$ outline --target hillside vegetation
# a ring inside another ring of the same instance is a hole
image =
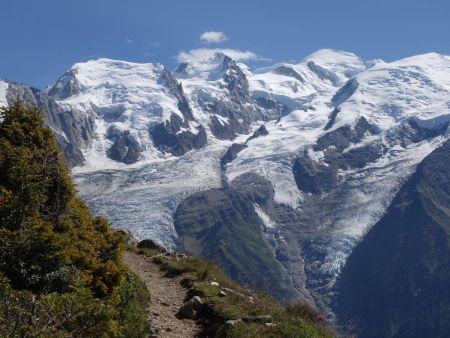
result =
[[[188,290],[184,305],[177,314],[181,318],[195,319],[202,327],[202,335],[206,337],[237,337],[241,338],[254,337],[279,337],[306,338],[333,337],[332,332],[326,327],[323,315],[316,309],[307,303],[293,302],[286,307],[271,297],[264,293],[252,291],[239,285],[233,281],[215,264],[204,259],[176,254],[169,254],[153,248],[143,248],[136,251],[143,256],[152,257],[153,262],[159,265],[166,278],[181,277],[181,284]]]
[[[92,216],[86,205],[78,198],[61,153],[55,143],[52,131],[44,127],[43,113],[38,107],[25,106],[19,101],[10,107],[0,109],[0,337],[143,337],[148,329],[147,319],[136,296],[138,280],[121,262],[124,246],[122,236],[112,230],[104,218]]]

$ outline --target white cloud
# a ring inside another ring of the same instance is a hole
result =
[[[125,41],[127,44],[133,44],[134,42],[134,40],[130,38],[126,38]]]
[[[228,38],[225,33],[222,32],[208,31],[203,33],[200,36],[200,40],[201,40],[206,43],[220,43],[225,41],[229,39]]]
[[[211,59],[217,53],[222,53],[230,57],[236,61],[252,61],[265,60],[256,54],[250,51],[245,51],[230,49],[212,48],[214,49],[203,48],[198,49],[194,49],[189,51],[180,51],[176,58],[178,62],[194,62],[205,61]]]

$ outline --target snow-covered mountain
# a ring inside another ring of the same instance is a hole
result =
[[[92,169],[125,168],[116,162],[128,164],[153,162],[182,155],[193,149],[199,149],[218,140],[235,138],[237,133],[248,133],[251,123],[274,117],[257,106],[250,95],[246,77],[234,61],[224,54],[217,54],[213,57],[196,64],[183,63],[172,73],[159,64],[141,64],[105,59],[100,59],[76,64],[47,90],[47,94],[55,99],[62,106],[86,116],[91,116],[95,118],[96,135],[90,148],[85,151],[86,163],[85,167]]]
[[[275,205],[267,210],[272,222],[276,224],[283,239],[276,244],[276,249],[281,257],[286,257],[283,263],[300,285],[304,284],[315,300],[325,308],[336,277],[355,244],[383,214],[396,192],[422,159],[448,139],[450,115],[449,103],[450,57],[428,54],[389,63],[378,61],[365,70],[353,75],[337,89],[326,94],[308,109],[294,111],[277,120],[264,124],[269,135],[247,141],[246,146],[226,168],[227,177],[232,180],[250,170],[272,181],[275,192],[275,203],[289,205],[294,211]],[[332,85],[331,79],[327,84]]]
[[[179,244],[177,226],[187,224],[184,216],[202,212],[215,212],[217,205],[206,208],[184,203],[183,214],[175,213],[178,207],[188,196],[214,188],[230,189],[243,196],[254,205],[265,239],[261,245],[270,249],[273,255],[266,267],[277,265],[284,287],[282,294],[308,297],[327,310],[335,281],[345,260],[356,244],[380,218],[403,183],[425,157],[449,138],[450,104],[450,56],[427,54],[387,63],[380,60],[366,61],[351,53],[332,50],[321,50],[294,63],[281,63],[255,70],[220,53],[195,63],[182,63],[172,71],[159,64],[142,64],[102,59],[76,64],[44,93],[63,111],[71,114],[81,121],[92,121],[92,130],[83,133],[76,124],[76,132],[85,138],[75,146],[82,152],[84,163],[77,162],[73,173],[80,192],[97,214],[106,215],[117,228],[128,228],[140,238],[151,238],[174,250]],[[215,213],[211,218],[225,224],[228,211]],[[10,103],[6,98],[5,82],[0,82],[0,103]],[[182,249],[190,252],[189,241],[184,240]]]

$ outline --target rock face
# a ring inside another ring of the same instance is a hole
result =
[[[240,193],[252,202],[257,204],[263,207],[269,207],[273,203],[273,199],[274,195],[273,187],[270,181],[260,176],[250,172],[239,176],[231,182],[231,188],[232,188]]]
[[[80,93],[80,84],[76,76],[78,70],[74,69],[71,69],[58,79],[56,83],[48,90],[48,95],[56,100],[62,100],[78,94]]]
[[[317,142],[314,146],[314,151],[322,151],[327,149],[331,147],[335,148],[339,151],[341,151],[348,147],[352,144],[360,142],[368,134],[374,135],[378,133],[377,128],[369,123],[365,117],[361,117],[353,128],[347,125],[343,126],[325,134],[318,138]]]
[[[249,84],[247,79],[244,73],[238,66],[234,60],[227,56],[223,54],[223,63],[222,65],[223,79],[226,84],[231,96],[233,101],[241,103],[253,102],[249,91]]]
[[[305,151],[302,156],[297,157],[294,161],[293,168],[293,173],[297,185],[299,189],[305,192],[318,194],[328,192],[337,185],[337,176],[338,168],[334,163],[330,164],[321,164],[310,159],[307,152]]]
[[[377,128],[368,123],[366,119],[362,116],[353,129],[349,126],[344,126],[322,135],[312,149],[323,152],[323,157],[321,161],[312,160],[306,150],[294,160],[293,171],[296,183],[299,189],[305,192],[319,194],[329,191],[335,187],[338,181],[338,170],[346,170],[358,168],[362,168],[369,163],[375,161],[383,155],[383,146],[379,143],[375,142],[358,147],[353,148],[345,152],[343,151],[349,147],[360,142],[364,137],[377,134]]]
[[[236,159],[238,153],[247,147],[245,144],[243,144],[233,143],[228,149],[226,153],[221,157],[220,162],[222,168],[225,169],[227,163],[231,162],[235,159]]]
[[[160,123],[150,130],[155,146],[161,151],[170,153],[176,156],[180,156],[193,149],[199,149],[204,147],[207,143],[207,136],[204,127],[200,125],[197,129],[197,133],[193,133],[191,130],[181,131],[181,129],[186,123],[177,115],[172,114],[170,120],[170,122]]]
[[[177,106],[183,117],[181,118],[179,115],[172,113],[169,120],[158,124],[150,129],[150,133],[153,139],[155,146],[161,151],[170,153],[176,156],[180,156],[193,149],[199,149],[204,147],[207,143],[207,136],[204,127],[200,125],[196,128],[191,128],[191,123],[195,121],[192,110],[186,97],[183,91],[182,85],[174,78],[171,72],[164,70],[161,75],[158,81],[169,89],[169,93],[177,99]]]
[[[75,111],[65,109],[59,105],[56,101],[40,90],[23,84],[7,81],[8,87],[6,96],[8,104],[13,104],[17,98],[28,104],[33,104],[39,106],[46,114],[45,118],[46,124],[49,127],[55,132],[56,140],[58,144],[64,152],[66,160],[69,166],[72,167],[84,164],[84,156],[80,150],[90,144],[94,133],[94,122],[92,118],[81,116]]]
[[[350,321],[356,324],[359,331],[359,337],[445,337],[450,335],[450,169],[450,140],[426,157],[393,200],[382,219],[376,224],[352,252],[337,284],[336,312],[343,323]]]
[[[322,80],[326,80],[330,81],[334,86],[339,85],[340,81],[338,77],[332,72],[325,68],[317,64],[313,61],[309,61],[307,64],[308,68],[314,73]]]
[[[352,79],[348,80],[344,86],[340,88],[332,98],[331,103],[336,107],[343,103],[353,95],[356,91],[359,85],[358,81],[356,79],[352,78]]]
[[[109,157],[116,161],[120,161],[127,164],[131,164],[137,162],[141,154],[142,150],[139,144],[131,134],[128,130],[121,132],[114,132],[110,131],[110,137],[114,139],[114,143],[109,150]]]
[[[178,102],[177,106],[180,111],[186,120],[194,121],[194,119],[192,110],[186,97],[184,93],[182,85],[178,82],[170,71],[164,70],[163,71],[158,81],[168,88],[171,95],[175,96]]]
[[[292,68],[285,65],[282,65],[275,68],[274,72],[276,72],[278,74],[287,76],[292,77],[296,79],[301,82],[305,82],[305,81],[301,75]]]
[[[248,141],[249,140],[260,137],[265,136],[267,136],[269,134],[265,126],[263,125],[262,125],[249,137]]]

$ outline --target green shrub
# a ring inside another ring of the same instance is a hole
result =
[[[149,325],[145,309],[149,306],[150,296],[145,284],[137,275],[131,272],[126,272],[126,280],[120,291],[122,307],[121,308],[121,312],[119,316],[120,332],[119,337],[132,338],[146,337],[149,332]]]
[[[12,289],[7,281],[3,279],[0,295],[0,336],[5,337],[59,337],[76,336],[107,337],[116,335],[117,326],[113,319],[115,310],[106,301],[95,298],[88,289],[80,289],[67,293],[54,293],[38,296],[28,291],[20,291]]]
[[[0,337],[63,337],[72,336],[95,337],[144,337],[148,329],[147,319],[144,313],[144,305],[138,298],[146,299],[140,282],[122,265],[122,256],[125,244],[123,236],[113,230],[104,218],[93,216],[84,202],[78,198],[62,155],[54,140],[52,131],[44,126],[43,112],[35,106],[25,106],[18,100],[12,107],[0,109],[0,313]]]

